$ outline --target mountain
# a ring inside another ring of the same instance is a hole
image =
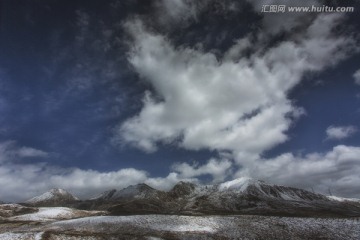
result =
[[[173,201],[178,202],[181,206],[178,211],[187,214],[257,214],[280,215],[307,215],[315,212],[324,210],[324,206],[328,206],[332,202],[326,196],[295,188],[268,184],[262,181],[249,178],[241,178],[231,181],[216,185],[199,186],[192,183],[186,183],[180,182],[168,193],[174,198]]]
[[[143,199],[155,197],[159,191],[145,184],[139,184],[135,185],[132,185],[117,192],[113,195],[112,199],[116,200],[119,199],[127,199],[132,198],[139,199]]]
[[[115,201],[129,199],[144,199],[153,197],[157,195],[159,191],[145,184],[138,184],[136,185],[131,185],[123,189],[119,190],[119,191],[114,189],[109,191],[107,191],[101,194],[97,197],[92,199],[92,200],[103,201],[101,200]]]
[[[32,198],[26,201],[25,203],[32,206],[61,206],[72,203],[80,200],[65,190],[56,188],[54,188],[38,196]]]
[[[89,201],[84,201],[76,207],[83,209],[108,210],[114,215],[123,215],[142,214],[161,213],[164,208],[164,200],[168,193],[161,191],[157,190],[145,184],[139,184],[135,185],[131,185],[127,187],[120,190],[115,190],[107,191],[94,198]],[[165,209],[169,209],[166,206]]]
[[[333,197],[326,196],[301,189],[290,187],[271,184],[258,180],[244,177],[219,184],[209,185],[199,185],[189,182],[179,182],[170,191],[161,191],[153,188],[145,184],[132,185],[120,190],[109,190],[92,199],[80,201],[64,190],[54,189],[40,196],[30,199],[27,203],[33,206],[63,206],[86,210],[106,210],[112,215],[158,214],[201,215],[224,215],[245,214],[291,216],[308,216],[319,217],[334,216],[338,217],[349,216],[360,216],[360,203]]]
[[[349,202],[341,202],[330,199],[326,196],[319,194],[296,188],[270,184],[257,180],[249,178],[240,178],[220,184],[203,186],[188,182],[180,182],[167,192],[163,192],[152,189],[156,193],[147,195],[141,194],[125,194],[128,198],[112,198],[115,203],[108,209],[112,215],[121,215],[134,213],[139,214],[143,213],[182,214],[190,215],[219,214],[247,214],[270,215],[293,216],[360,216],[360,206]],[[125,191],[118,191],[123,193],[128,192],[135,192],[133,186]],[[142,198],[136,196],[147,196]]]

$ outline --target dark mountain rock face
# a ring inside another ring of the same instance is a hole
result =
[[[90,199],[93,200],[99,200],[97,201],[104,200],[110,200],[116,192],[118,190],[114,189],[111,189],[113,190],[106,191],[98,196],[94,198]]]
[[[194,192],[196,185],[192,183],[182,181],[178,183],[169,191],[169,195],[176,198],[179,197],[187,196]]]
[[[56,201],[52,198],[52,204],[56,203],[62,206],[68,206],[88,210],[107,210],[113,215],[152,214],[172,214],[201,215],[212,214],[216,215],[223,214],[249,214],[268,215],[291,216],[315,216],[319,217],[326,216],[360,216],[360,204],[353,202],[342,202],[335,200],[323,195],[296,188],[268,184],[264,182],[248,178],[241,178],[221,184],[202,186],[187,182],[180,182],[174,186],[171,190],[166,192],[157,190],[145,184],[133,185],[118,191],[114,190],[107,191],[95,198],[89,200],[79,201],[73,198],[66,198],[67,201]],[[47,193],[34,199],[40,201],[41,204],[48,203]]]

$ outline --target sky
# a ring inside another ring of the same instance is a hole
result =
[[[329,195],[360,198],[360,67],[359,22],[360,7],[356,1],[278,0],[202,0],[198,1],[178,0],[107,0],[5,0],[0,2],[0,201],[22,201],[55,187],[64,188],[80,198],[88,198],[110,189],[120,189],[132,184],[145,183],[157,189],[168,190],[179,181],[190,181],[201,184],[215,184],[241,177],[250,177],[275,184],[297,187]],[[353,6],[355,12],[341,13],[288,12],[282,13],[261,12],[263,5],[280,5],[288,6]]]

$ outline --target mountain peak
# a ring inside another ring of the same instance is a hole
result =
[[[61,195],[65,195],[69,194],[66,190],[59,188],[53,188],[48,191],[49,192],[55,194]]]
[[[38,196],[32,198],[26,201],[26,203],[33,204],[44,204],[61,203],[66,202],[79,200],[79,199],[75,197],[64,189],[56,188],[54,188]]]
[[[151,187],[144,183],[140,183],[142,184],[131,185],[127,187],[115,192],[111,198],[111,199],[130,198],[145,198],[154,195],[158,190],[155,189]]]

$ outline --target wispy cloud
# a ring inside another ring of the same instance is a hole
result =
[[[351,137],[353,135],[358,131],[356,127],[354,126],[329,126],[326,130],[327,138],[325,139],[332,140],[339,140]]]
[[[353,78],[354,78],[356,84],[360,85],[360,69],[358,70],[353,74]]]
[[[17,141],[5,141],[0,143],[0,163],[2,163],[31,157],[36,158],[41,158],[48,157],[49,153],[46,152],[41,150],[29,147],[23,147],[25,146],[19,147],[16,142]]]

